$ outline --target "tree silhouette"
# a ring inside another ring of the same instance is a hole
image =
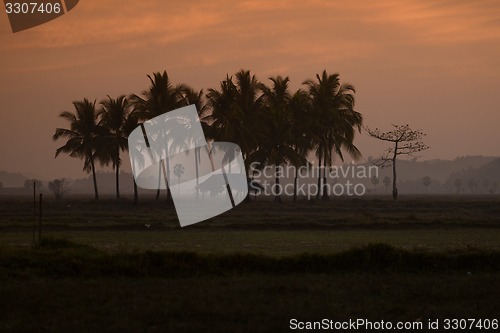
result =
[[[249,166],[252,161],[248,158],[250,154],[258,148],[257,139],[255,133],[259,131],[259,120],[262,115],[262,101],[261,84],[256,77],[246,70],[241,70],[235,74],[234,82],[232,76],[226,75],[226,79],[220,83],[220,89],[209,89],[207,94],[209,113],[204,119],[211,126],[208,135],[211,139],[221,142],[232,142],[239,145],[246,167],[248,173],[250,169]],[[245,202],[250,201],[250,195],[247,195]],[[247,174],[247,179],[251,176]]]
[[[122,95],[115,99],[109,97],[101,102],[101,109],[99,112],[100,120],[99,124],[105,128],[108,133],[106,133],[107,138],[105,142],[105,149],[115,169],[116,194],[116,198],[120,199],[119,174],[119,170],[121,163],[120,152],[127,150],[128,144],[127,138],[128,136],[124,128],[128,115],[131,111],[132,105],[126,96]]]
[[[261,166],[266,165],[275,165],[275,188],[274,193],[276,202],[282,202],[281,194],[279,167],[288,162],[293,165],[305,164],[305,157],[301,155],[294,148],[294,144],[292,134],[292,113],[290,107],[291,96],[288,89],[289,81],[288,77],[276,76],[278,77],[271,77],[272,87],[262,86],[263,93],[264,111],[260,119],[262,122],[256,135],[258,148],[249,156],[250,160],[259,162]]]
[[[291,125],[291,142],[296,153],[304,159],[299,163],[294,165],[295,167],[294,185],[293,196],[293,201],[297,201],[297,192],[299,173],[297,168],[304,166],[310,166],[307,156],[314,146],[314,140],[315,136],[313,124],[315,120],[312,115],[311,106],[311,100],[307,92],[299,89],[293,95],[290,101]]]
[[[61,178],[63,179],[56,179],[48,183],[48,187],[50,191],[54,194],[55,198],[57,201],[61,200],[64,195],[68,192],[68,184],[65,178]]]
[[[127,140],[132,131],[140,125],[139,116],[137,112],[133,111],[128,113],[123,125],[122,131],[125,136]],[[132,175],[133,180],[134,192],[134,204],[137,205],[138,203],[138,193],[137,184],[134,175]],[[139,159],[143,156],[137,150],[134,155],[137,162],[143,165],[144,161]],[[138,149],[134,146],[130,147],[127,142],[126,150],[130,153],[130,149]],[[134,165],[132,162],[132,171],[134,174]]]
[[[197,91],[187,85],[181,92],[185,105],[195,105],[200,120],[200,124],[204,133],[206,137],[210,130],[210,128],[207,123],[206,118],[208,111],[208,106],[205,102],[203,90]],[[199,144],[199,142],[193,142],[197,148],[194,149],[196,185],[196,198],[199,199],[199,169],[201,161],[201,150],[202,148]],[[196,140],[202,139],[191,137],[187,139],[191,141]]]
[[[432,181],[430,177],[429,176],[425,176],[422,180],[422,182],[424,186],[425,187],[427,192],[429,191],[429,186],[431,185]]]
[[[389,142],[393,144],[393,146],[386,150],[383,156],[379,160],[375,162],[378,165],[383,167],[388,166],[392,166],[393,174],[393,189],[392,193],[394,201],[397,201],[398,197],[396,164],[398,156],[403,155],[413,156],[416,153],[430,148],[421,141],[425,134],[419,130],[413,130],[407,125],[393,125],[394,129],[386,132],[382,132],[377,128],[373,130],[366,128],[366,131],[373,137],[380,140]]]
[[[165,113],[186,105],[181,92],[187,88],[184,84],[173,85],[166,71],[162,73],[159,72],[153,73],[153,76],[147,75],[151,83],[150,87],[142,93],[142,97],[137,95],[132,95],[131,99],[134,104],[137,114],[141,120],[149,120]],[[160,194],[160,185],[162,169],[165,166],[166,172],[165,178],[169,179],[170,169],[169,159],[167,158],[159,163],[159,175],[158,179],[159,183],[156,198],[158,201]],[[167,186],[167,200],[170,201],[170,191]],[[168,147],[165,148],[168,155]]]
[[[109,97],[101,102],[99,112],[95,107],[95,102],[86,100],[74,102],[75,112],[63,112],[60,116],[70,122],[70,129],[56,129],[53,139],[67,138],[67,143],[56,151],[56,157],[62,152],[84,160],[84,171],[92,171],[95,197],[99,198],[95,168],[95,163],[113,166],[116,180],[116,198],[120,197],[119,177],[121,165],[120,153],[135,147],[128,147],[127,137],[140,123],[157,117],[169,111],[191,104],[196,105],[202,128],[210,146],[211,140],[233,142],[240,147],[248,172],[253,161],[260,161],[262,166],[275,166],[275,183],[279,186],[280,178],[277,173],[279,166],[290,164],[295,166],[294,191],[294,202],[297,198],[298,166],[308,166],[307,155],[315,153],[323,173],[318,175],[318,199],[323,192],[323,198],[328,199],[326,168],[332,166],[337,156],[343,161],[346,152],[356,160],[362,155],[353,143],[356,132],[361,130],[363,116],[354,110],[354,87],[349,84],[341,84],[338,74],[329,75],[326,71],[316,75],[315,80],[304,81],[304,90],[299,89],[292,95],[289,91],[289,79],[278,76],[270,78],[272,83],[269,87],[262,84],[249,70],[241,70],[232,76],[227,75],[217,89],[209,89],[207,95],[184,84],[173,85],[166,71],[157,72],[147,76],[150,82],[149,87],[139,95],[121,96],[115,99]],[[174,131],[181,131],[190,124],[181,120],[181,124],[167,133],[162,133],[155,138],[156,143],[165,145],[166,153],[192,144],[194,138],[172,135]],[[159,162],[158,181],[170,179],[170,162],[168,158]],[[200,166],[200,147],[194,151],[194,162],[197,180]],[[134,178],[134,203],[138,202],[137,185]],[[167,185],[167,200],[171,198],[170,190]],[[227,158],[234,152],[227,151]],[[282,197],[276,197],[275,201],[280,201]],[[156,199],[161,194],[158,189]]]
[[[257,148],[257,141],[254,134],[258,129],[257,123],[262,112],[261,84],[254,75],[251,75],[250,71],[242,70],[235,74],[235,79],[227,75],[225,80],[220,83],[220,89],[209,89],[207,95],[209,108],[211,112],[204,118],[211,124],[210,129],[209,136],[216,141],[236,143],[241,149],[243,156],[246,162],[249,154]]]
[[[67,139],[67,142],[56,150],[55,158],[61,153],[67,153],[69,156],[84,159],[83,171],[92,172],[93,181],[94,187],[95,199],[99,199],[95,168],[95,164],[96,160],[104,164],[109,164],[109,155],[106,155],[103,148],[105,143],[106,133],[105,129],[98,123],[98,114],[95,107],[95,101],[91,102],[86,98],[82,101],[77,101],[73,102],[75,113],[64,111],[60,115],[60,117],[70,122],[70,129],[61,128],[57,128],[53,136],[53,140],[57,140],[61,138]]]
[[[323,199],[328,199],[328,195],[326,179],[326,168],[333,165],[334,156],[338,155],[343,162],[344,160],[342,149],[346,151],[355,159],[359,159],[362,155],[353,143],[356,131],[356,128],[360,133],[362,124],[362,115],[358,112],[354,111],[355,98],[354,97],[355,90],[353,86],[349,84],[340,84],[339,74],[330,75],[324,70],[321,75],[317,74],[315,80],[307,80],[303,82],[307,87],[311,100],[313,115],[316,121],[313,126],[315,135],[316,153],[319,162],[317,167],[322,167],[323,175],[318,175],[318,189],[323,187]],[[318,199],[321,191],[318,190],[317,197]],[[323,186],[321,186],[321,178],[323,178]]]

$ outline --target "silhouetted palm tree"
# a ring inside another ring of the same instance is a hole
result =
[[[209,126],[206,121],[206,118],[208,110],[208,105],[205,103],[203,90],[197,91],[187,85],[182,92],[183,99],[186,105],[195,105],[200,120],[200,124],[204,133],[206,137],[210,130]],[[196,194],[197,200],[199,197],[199,166],[201,162],[201,151],[202,147],[199,146],[199,142],[193,142],[196,146],[194,151],[195,161],[196,189]],[[190,140],[198,140],[202,138],[190,138]],[[208,146],[206,149],[208,150]]]
[[[255,135],[258,125],[259,116],[262,111],[261,84],[256,77],[246,70],[241,70],[235,74],[235,79],[227,75],[225,80],[221,82],[220,89],[209,89],[207,96],[210,114],[204,118],[210,125],[209,137],[217,141],[236,143],[241,148],[241,152],[247,167],[247,172],[249,172],[249,164],[252,162],[248,158],[251,153],[257,149],[257,140]],[[250,196],[247,194],[246,201],[250,201]]]
[[[207,95],[208,103],[211,113],[205,118],[210,124],[209,136],[216,141],[223,141],[236,143],[241,148],[243,156],[245,160],[252,151],[255,150],[257,142],[254,136],[255,123],[261,110],[260,83],[249,71],[241,70],[235,76],[236,84],[233,80],[233,77],[226,76],[225,80],[221,82],[220,89],[209,89]]]
[[[104,128],[98,124],[98,114],[95,107],[95,103],[85,99],[82,101],[77,101],[73,102],[75,113],[64,111],[60,115],[60,117],[70,122],[70,129],[61,128],[57,128],[53,137],[54,141],[64,137],[68,141],[56,150],[56,158],[61,153],[66,153],[73,157],[84,159],[84,165],[83,170],[87,172],[92,171],[93,181],[94,185],[95,199],[99,199],[95,168],[95,162],[98,161],[102,164],[107,164],[110,162],[109,157],[104,152],[104,147],[106,132]]]
[[[106,152],[107,152],[115,170],[116,176],[116,198],[120,199],[119,180],[119,170],[121,163],[120,152],[125,151],[128,145],[127,134],[124,128],[128,115],[131,111],[132,104],[127,98],[127,97],[123,95],[115,99],[108,96],[108,99],[102,101],[101,104],[102,108],[99,112],[100,118],[99,124],[101,125],[109,132],[106,141]]]
[[[147,76],[151,83],[150,87],[142,93],[142,97],[137,95],[132,95],[130,99],[134,102],[136,111],[140,118],[148,120],[185,105],[183,103],[182,91],[187,87],[183,84],[173,85],[166,71],[162,72],[164,73],[157,72]]]
[[[304,158],[303,163],[295,165],[294,188],[293,201],[297,201],[297,190],[299,174],[297,169],[306,165],[309,169],[309,161],[307,160],[307,156],[314,146],[315,133],[313,132],[314,128],[311,124],[315,121],[311,114],[311,104],[309,96],[305,91],[299,89],[295,92],[290,101],[290,110],[292,118],[291,130],[292,134],[292,141],[295,152]]]
[[[172,84],[166,71],[162,73],[158,72],[153,74],[153,76],[148,75],[151,84],[148,90],[146,90],[142,93],[143,97],[136,95],[132,95],[131,98],[135,106],[136,112],[142,120],[146,120],[154,118],[167,112],[178,108],[185,105],[182,95],[182,91],[185,89],[185,85],[181,84],[177,85]],[[166,178],[169,179],[170,169],[169,160],[167,157],[166,162]],[[161,173],[164,161],[161,162],[159,168],[159,182],[161,178]],[[159,199],[160,191],[160,184],[158,184],[158,189],[156,199]],[[170,191],[167,187],[167,200],[170,200]],[[165,148],[168,155],[168,147]]]
[[[250,155],[250,160],[259,162],[261,166],[268,165],[275,165],[275,202],[281,202],[280,191],[281,193],[280,182],[279,167],[283,164],[288,162],[294,165],[299,165],[305,161],[305,157],[300,154],[295,148],[293,139],[293,116],[290,106],[291,96],[288,89],[289,79],[279,76],[270,78],[273,86],[269,87],[262,85],[264,108],[264,112],[262,113],[260,127],[256,134],[258,146],[257,150]]]
[[[132,131],[137,128],[140,124],[139,117],[138,113],[133,110],[128,114],[123,125],[123,132],[127,140]],[[133,182],[134,188],[134,204],[138,204],[138,193],[137,184],[135,180],[134,171],[134,163],[132,163]],[[145,160],[141,160],[142,154],[138,151],[134,151],[135,162],[143,165]],[[133,146],[132,147],[127,144],[126,148],[129,154],[131,149],[138,149]]]
[[[323,168],[323,198],[327,200],[328,196],[326,189],[326,168],[333,164],[333,158],[336,153],[344,161],[342,150],[343,149],[349,153],[354,159],[358,159],[361,155],[359,151],[353,143],[356,131],[356,128],[360,133],[362,124],[362,115],[354,110],[354,104],[355,100],[354,96],[355,90],[353,86],[349,84],[341,84],[338,74],[329,75],[325,70],[321,75],[317,74],[316,77],[317,81],[309,80],[304,82],[308,89],[311,99],[314,118],[318,121],[313,125],[316,136],[316,154],[319,160],[319,166]],[[320,188],[321,182],[319,177],[318,182]]]

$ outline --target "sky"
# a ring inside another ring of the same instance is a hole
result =
[[[276,75],[290,76],[292,90],[300,89],[301,83],[326,69],[330,73],[339,73],[341,81],[353,84],[356,89],[356,110],[363,114],[366,127],[388,130],[392,124],[408,124],[427,133],[424,142],[432,148],[420,154],[420,159],[453,159],[458,156],[471,155],[500,156],[500,101],[500,2],[495,0],[425,0],[334,1],[326,0],[241,1],[221,0],[204,1],[152,0],[82,0],[72,11],[49,23],[13,34],[2,4],[0,16],[0,170],[21,173],[46,180],[63,177],[78,178],[85,176],[81,161],[67,156],[54,157],[55,150],[64,143],[51,141],[55,128],[68,126],[58,115],[64,110],[72,111],[72,101],[87,98],[100,101],[108,95],[116,97],[122,94],[140,93],[149,86],[148,75],[165,69],[174,83],[186,83],[198,89],[217,87],[227,74],[233,74],[242,68],[250,70],[263,82]],[[366,158],[380,156],[387,145],[361,133],[354,142]],[[128,157],[124,156],[124,168],[129,169]]]

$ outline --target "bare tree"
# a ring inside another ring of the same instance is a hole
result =
[[[57,200],[61,200],[64,195],[68,192],[68,184],[66,179],[62,178],[63,179],[56,179],[52,181],[49,182],[48,185],[49,190],[53,193],[56,199]]]
[[[376,128],[373,130],[366,128],[365,129],[372,137],[384,141],[390,142],[393,146],[387,149],[381,158],[375,161],[375,164],[382,167],[392,166],[393,176],[392,182],[393,190],[392,192],[394,201],[397,201],[398,196],[396,168],[397,156],[404,155],[415,157],[414,154],[427,149],[430,148],[420,140],[426,135],[420,130],[414,130],[409,127],[409,125],[393,125],[394,129],[390,131],[383,132]]]

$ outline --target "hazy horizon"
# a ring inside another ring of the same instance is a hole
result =
[[[99,100],[124,94],[141,93],[149,84],[146,74],[166,70],[174,83],[186,83],[197,89],[217,87],[220,81],[242,68],[251,70],[264,84],[271,75],[286,75],[290,77],[292,90],[298,89],[304,80],[311,79],[324,69],[331,73],[338,72],[342,82],[352,83],[356,88],[356,110],[363,114],[366,127],[388,129],[391,123],[408,124],[427,133],[425,141],[432,148],[420,154],[422,160],[441,158],[450,160],[465,155],[499,156],[500,133],[496,127],[500,122],[496,92],[500,84],[500,3],[493,1],[431,1],[427,2],[386,0],[377,2],[335,3],[328,1],[241,1],[236,3],[224,0],[185,3],[147,0],[139,2],[83,0],[71,12],[47,24],[16,34],[11,32],[5,13],[0,14],[0,65],[2,112],[0,143],[0,170],[29,174],[44,179],[59,177],[79,178],[83,176],[82,161],[64,155],[54,159],[55,150],[64,141],[52,142],[52,135],[56,127],[68,126],[57,115],[64,110],[72,111],[72,101],[86,98]],[[380,155],[387,146],[363,133],[354,141],[365,157]],[[129,162],[124,155],[124,170],[129,171]]]

